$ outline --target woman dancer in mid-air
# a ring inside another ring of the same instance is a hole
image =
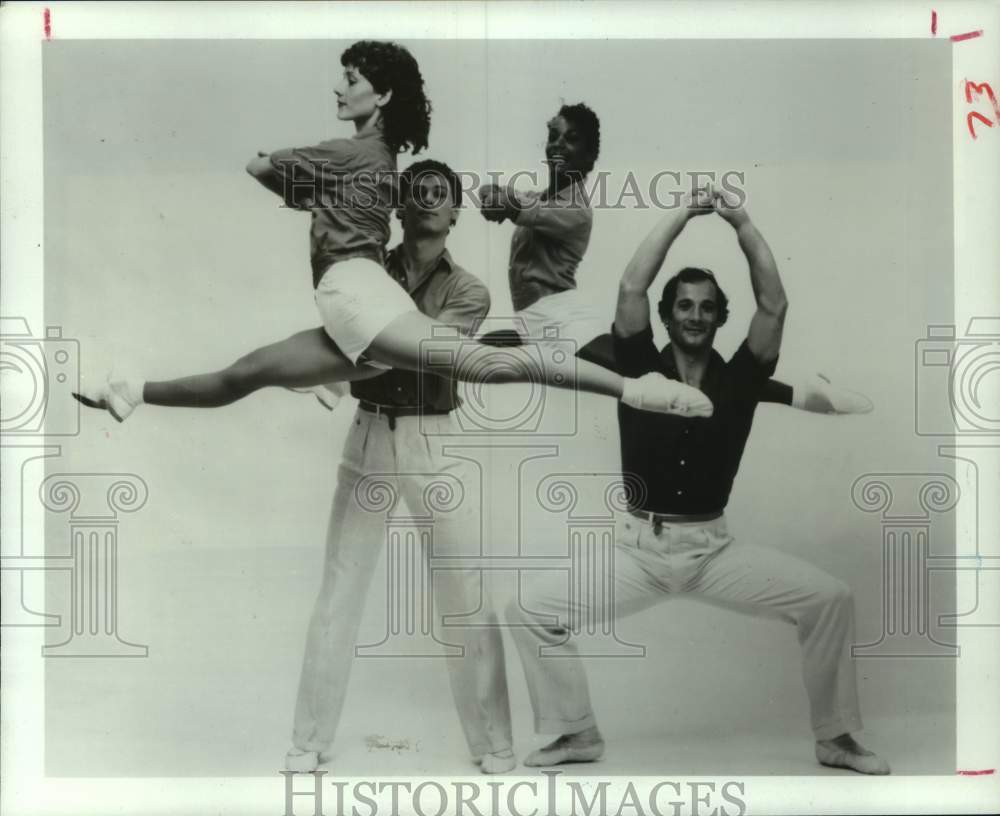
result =
[[[461,380],[487,383],[534,382],[612,396],[635,408],[694,416],[710,416],[712,405],[700,391],[654,373],[638,379],[625,378],[599,365],[554,355],[543,363],[522,349],[497,350],[465,338],[441,335],[431,320],[418,311],[410,296],[380,266],[389,232],[397,154],[410,149],[415,154],[427,145],[431,111],[418,63],[406,49],[390,42],[360,41],[341,54],[345,77],[335,90],[338,118],[355,124],[354,138],[329,140],[312,147],[260,154],[247,165],[248,172],[269,190],[283,197],[289,206],[312,209],[311,254],[315,298],[324,328],[303,331],[277,343],[255,350],[223,370],[161,382],[137,379],[107,380],[94,388],[83,388],[77,398],[86,405],[107,410],[121,422],[141,403],[179,407],[215,407],[227,405],[265,386],[306,387],[375,376],[387,367],[421,370]]]
[[[523,337],[518,330],[493,332],[480,339],[492,345],[513,346],[552,334],[575,343],[580,359],[615,369],[609,314],[581,296],[576,287],[576,272],[588,246],[594,217],[584,185],[598,158],[600,146],[600,123],[596,114],[586,104],[564,104],[547,125],[545,160],[548,170],[548,186],[541,192],[516,192],[498,185],[487,185],[480,190],[484,219],[498,223],[509,220],[515,225],[509,259],[509,278],[511,297],[519,327],[528,333]],[[771,379],[761,399],[819,413],[863,413],[871,410],[871,402],[861,394],[834,387],[822,374],[791,385]]]

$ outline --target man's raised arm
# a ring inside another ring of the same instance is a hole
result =
[[[714,205],[717,212],[736,230],[740,246],[748,261],[752,287],[757,305],[756,311],[752,319],[747,339],[749,349],[760,362],[771,362],[778,357],[788,303],[773,254],[762,235],[741,206],[736,206],[735,198],[718,191],[714,196]]]
[[[660,270],[668,251],[687,223],[693,217],[713,212],[713,194],[711,188],[706,188],[686,197],[683,205],[678,211],[661,220],[642,242],[629,262],[620,281],[614,326],[614,333],[621,337],[628,337],[643,331],[650,325],[650,310],[647,292]]]

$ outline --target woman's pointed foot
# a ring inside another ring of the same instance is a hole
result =
[[[137,406],[142,403],[142,382],[130,379],[112,379],[110,375],[100,384],[92,387],[82,386],[80,392],[72,392],[72,396],[79,402],[88,407],[107,411],[119,423],[124,422]]]

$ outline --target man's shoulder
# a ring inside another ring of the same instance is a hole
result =
[[[612,329],[612,342],[614,355],[618,372],[626,376],[635,377],[653,371],[662,370],[662,354],[655,344],[651,325],[648,325],[638,331],[623,335],[614,325]]]
[[[382,139],[376,138],[334,137],[302,150],[313,154],[334,164],[345,164],[354,166],[358,169],[385,170],[394,170],[396,166],[395,159]]]
[[[452,260],[451,265],[451,272],[449,277],[453,291],[482,298],[489,302],[489,289],[477,276],[467,270],[463,267]]]

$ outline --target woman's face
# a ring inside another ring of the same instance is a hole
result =
[[[573,124],[562,116],[557,116],[548,122],[548,132],[545,150],[546,160],[552,173],[559,174],[569,171],[584,172],[591,164],[591,152],[582,135]]]
[[[378,95],[370,82],[353,66],[348,65],[344,67],[343,79],[334,89],[337,100],[337,118],[346,121],[368,121],[379,108],[387,99],[388,95]]]

